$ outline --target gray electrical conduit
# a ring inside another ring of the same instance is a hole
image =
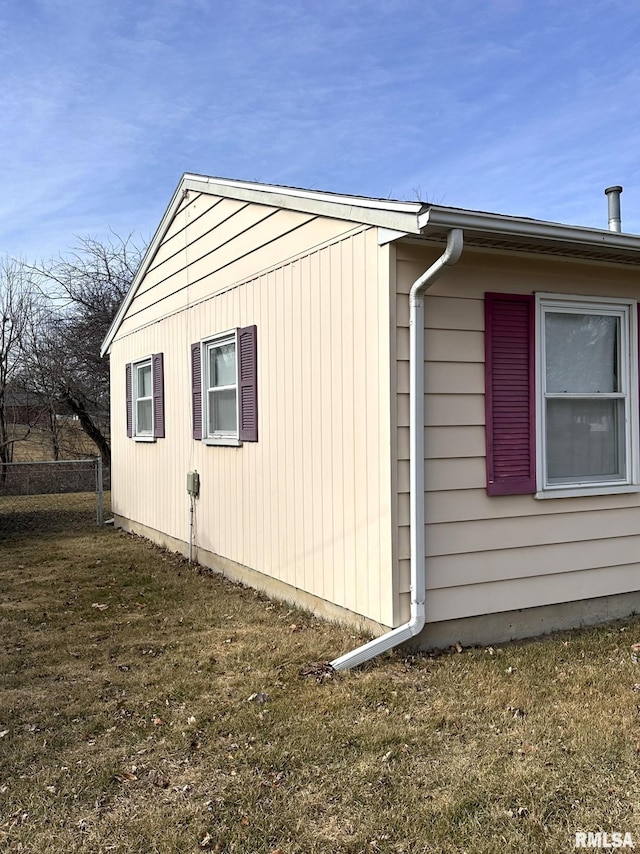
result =
[[[410,520],[411,542],[411,603],[410,618],[408,622],[330,662],[333,669],[340,670],[355,667],[419,634],[423,629],[425,622],[426,579],[425,575],[424,430],[424,295],[436,281],[446,266],[454,265],[460,258],[463,247],[463,229],[456,228],[449,231],[445,251],[414,283],[410,292]]]

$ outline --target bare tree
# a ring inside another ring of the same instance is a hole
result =
[[[47,325],[46,338],[36,345],[40,364],[48,377],[48,384],[55,380],[55,396],[59,404],[67,408],[77,417],[82,428],[98,449],[106,466],[110,464],[109,396],[109,361],[100,357],[100,346],[130,286],[142,256],[142,250],[133,241],[131,235],[125,238],[113,235],[109,241],[103,242],[89,238],[80,239],[73,253],[31,270],[40,276],[42,292],[48,295],[52,309]]]
[[[33,421],[40,429],[44,429],[49,438],[53,459],[57,460],[61,458],[62,450],[62,426],[59,415],[63,409],[60,402],[59,378],[60,374],[60,361],[57,344],[57,322],[49,301],[42,299],[33,306],[30,318],[23,333],[23,357],[21,361],[21,368],[14,381],[14,386],[24,395],[24,399],[33,403]]]
[[[12,384],[20,373],[25,353],[25,336],[33,311],[36,300],[31,281],[24,265],[19,262],[5,258],[0,260],[0,462],[3,476],[6,476],[6,465],[13,460],[14,443],[18,440],[9,412],[9,406]]]

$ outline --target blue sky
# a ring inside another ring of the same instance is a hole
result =
[[[605,186],[622,183],[623,230],[640,232],[640,6],[631,0],[286,0],[0,0],[0,252],[33,260],[63,253],[74,244],[74,235],[107,238],[109,230],[150,239],[183,171],[382,197],[410,199],[606,228]]]

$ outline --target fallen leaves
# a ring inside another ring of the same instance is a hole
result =
[[[510,705],[505,708],[512,714],[514,719],[522,718],[526,717],[527,713],[521,708],[514,706]]]
[[[223,839],[214,840],[210,833],[207,832],[199,842],[199,847],[203,849],[211,849],[216,854],[225,850],[225,843]]]
[[[507,810],[506,813],[509,817],[514,818],[525,818],[529,816],[529,810],[525,807],[517,807],[519,808],[511,809]]]
[[[306,677],[310,676],[315,678],[318,683],[331,679],[335,676],[336,671],[328,661],[321,661],[317,662],[313,662],[302,668],[299,672],[300,677]]]
[[[137,774],[130,772],[124,771],[119,774],[115,775],[114,779],[119,782],[124,783],[133,782],[138,780]]]
[[[170,781],[169,777],[162,773],[157,771],[149,771],[149,778],[152,785],[158,788],[163,789],[168,789],[170,786]]]

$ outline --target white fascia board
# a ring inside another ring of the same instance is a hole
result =
[[[337,219],[344,219],[359,223],[419,234],[418,216],[426,208],[421,202],[403,202],[374,199],[271,185],[235,181],[187,174],[183,181],[184,189],[280,208],[289,209]]]
[[[421,231],[428,234],[429,227],[448,228],[461,228],[468,231],[490,233],[498,235],[564,242],[593,247],[605,247],[640,251],[640,236],[613,232],[606,229],[597,229],[580,226],[571,226],[558,223],[480,212],[436,206],[431,206],[417,217]]]
[[[184,192],[184,176],[175,191],[162,219],[148,247],[135,275],[131,285],[106,335],[101,347],[100,356],[103,357],[108,351],[120,325],[130,305],[134,298],[140,283],[144,277],[168,229],[183,198]]]

